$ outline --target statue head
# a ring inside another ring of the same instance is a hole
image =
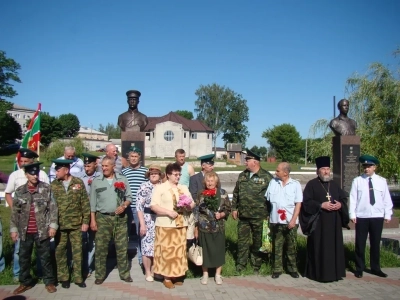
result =
[[[140,101],[139,100],[141,94],[139,91],[135,90],[130,90],[126,92],[127,98],[127,102],[129,106],[129,109],[133,110],[136,109]]]
[[[348,114],[349,108],[349,101],[346,99],[342,99],[338,102],[337,106],[341,114],[346,115]]]

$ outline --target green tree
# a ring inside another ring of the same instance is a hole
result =
[[[62,133],[63,137],[75,137],[78,133],[80,128],[80,124],[79,120],[77,116],[71,113],[67,114],[63,114],[58,117],[59,122],[62,126]]]
[[[22,132],[20,124],[10,115],[5,111],[0,111],[0,140],[2,145],[14,143],[16,139],[21,139],[22,137]]]
[[[216,141],[217,137],[224,133],[222,137],[225,143],[240,143],[245,144],[248,135],[247,126],[243,124],[249,120],[247,101],[239,94],[228,88],[213,83],[213,84],[204,86],[203,84],[196,90],[195,94],[198,98],[195,102],[195,112],[197,115],[197,119],[204,122],[208,126],[214,130],[213,141],[213,147],[216,148]]]
[[[19,94],[14,90],[13,86],[10,82],[12,81],[20,83],[22,82],[18,76],[18,70],[20,69],[20,65],[12,59],[6,57],[6,52],[0,50],[0,100],[4,97],[11,98]]]
[[[263,158],[266,157],[266,156],[268,152],[267,148],[264,146],[259,147],[255,145],[256,146],[251,147],[250,150],[251,151],[254,153],[255,153],[259,155]]]
[[[107,134],[109,139],[120,139],[121,137],[121,132],[120,127],[110,123],[108,123],[108,124],[104,126],[105,125],[100,124],[98,130],[99,131]]]
[[[85,146],[84,142],[81,138],[77,137],[76,137],[72,139],[67,140],[69,141],[54,140],[50,147],[46,148],[42,155],[46,160],[50,161],[61,156],[63,156],[65,146],[71,146],[75,148],[75,152],[77,157],[81,157],[82,159],[82,153],[85,152]]]
[[[175,112],[175,113],[189,120],[193,120],[194,117],[192,112],[191,111],[183,110],[178,110],[176,111]]]
[[[275,150],[278,156],[282,161],[295,162],[299,161],[299,153],[301,145],[301,138],[299,133],[293,125],[289,124],[283,124],[278,126],[274,126],[266,130],[262,133],[262,137],[267,139],[267,141]]]

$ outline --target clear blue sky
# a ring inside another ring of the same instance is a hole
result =
[[[139,109],[148,116],[161,116],[177,109],[194,111],[195,91],[199,86],[215,83],[226,86],[241,94],[248,102],[250,120],[247,124],[250,134],[246,145],[267,145],[261,134],[265,129],[284,123],[292,123],[303,137],[307,137],[310,126],[318,119],[333,117],[332,96],[336,95],[337,101],[345,96],[345,80],[355,72],[364,73],[370,63],[378,61],[392,65],[398,64],[391,53],[400,45],[400,0],[337,0],[227,1],[186,1],[182,0],[132,1],[43,1],[1,0],[0,5],[2,24],[0,39],[0,49],[21,64],[20,78],[24,82],[15,86],[19,95],[11,100],[20,105],[36,109],[38,101],[42,103],[42,110],[56,116],[65,113],[75,113],[83,126],[98,128],[98,124],[116,123],[118,115],[127,109],[125,92],[129,89],[139,89],[142,93]],[[224,146],[220,140],[217,146]]]

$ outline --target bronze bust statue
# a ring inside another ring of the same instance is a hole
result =
[[[356,129],[357,125],[355,120],[352,119],[347,117],[348,112],[349,108],[349,102],[347,99],[343,99],[338,102],[337,106],[340,112],[339,116],[331,120],[329,126],[336,136],[353,135],[357,134],[356,133]]]
[[[140,91],[134,90],[130,90],[126,92],[127,98],[127,102],[129,106],[128,111],[119,115],[118,120],[118,125],[123,132],[128,131],[142,132],[147,125],[148,121],[147,116],[139,112],[138,109],[139,99],[141,95]]]

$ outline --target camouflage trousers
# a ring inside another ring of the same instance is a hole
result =
[[[32,252],[35,244],[37,255],[41,262],[43,278],[44,285],[52,284],[56,284],[56,280],[54,275],[50,247],[50,238],[43,240],[39,240],[38,234],[26,234],[26,238],[25,241],[20,240],[19,259],[19,263],[20,269],[19,278],[20,284],[27,286],[34,284],[31,274],[30,269],[31,268]]]
[[[297,235],[298,225],[297,225],[291,229],[288,229],[287,224],[270,224],[270,227],[272,235],[272,242],[273,246],[272,250],[273,272],[283,272],[283,254],[284,246],[286,245],[287,271],[290,272],[297,272],[296,256],[297,252]]]
[[[109,243],[113,238],[115,245],[117,262],[120,278],[123,279],[130,277],[130,267],[128,262],[127,249],[128,244],[127,221],[127,217],[125,213],[123,216],[111,216],[102,214],[98,212],[96,215],[97,231],[95,237],[95,242],[96,246],[95,251],[95,264],[96,268],[95,277],[97,279],[105,279],[106,275],[106,263],[108,252],[108,247]]]
[[[81,228],[78,229],[58,230],[55,238],[55,242],[56,248],[55,252],[57,267],[57,273],[58,281],[68,281],[70,277],[69,269],[67,262],[67,247],[68,241],[70,242],[72,255],[73,265],[73,270],[72,274],[73,276],[74,282],[79,283],[83,282],[82,273],[82,237]]]
[[[247,263],[249,256],[250,251],[250,260],[252,267],[256,270],[260,269],[262,262],[262,258],[259,251],[262,243],[263,218],[240,218],[238,222],[238,252],[237,261],[236,265],[237,269],[242,269],[246,268]]]

